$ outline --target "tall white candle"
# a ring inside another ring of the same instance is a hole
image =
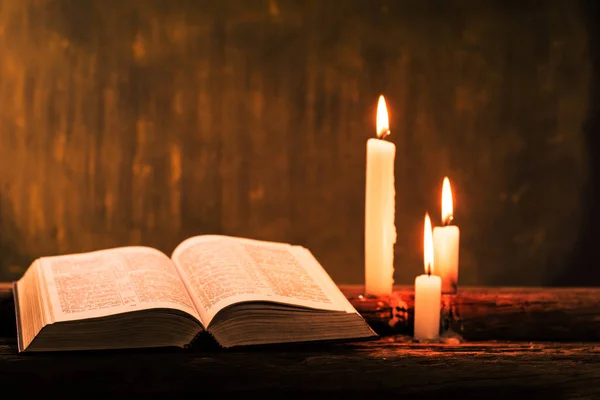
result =
[[[460,232],[458,226],[451,224],[453,217],[453,199],[449,180],[446,176],[443,181],[442,196],[442,218],[443,226],[436,226],[433,230],[433,236],[434,254],[436,269],[436,274],[440,276],[442,280],[442,293],[447,294],[456,294],[458,289],[459,246]]]
[[[414,328],[414,339],[419,340],[435,340],[439,338],[440,326],[441,294],[441,278],[433,273],[434,259],[432,233],[430,218],[426,212],[424,227],[424,260],[425,274],[418,276],[415,280]]]
[[[388,115],[384,97],[380,95],[378,103],[376,123],[377,138],[368,139],[366,149],[366,183],[365,206],[365,293],[378,296],[391,294],[393,289],[394,259],[394,245],[396,241],[395,214],[395,197],[394,164],[396,148],[394,144],[383,139],[390,133]]]

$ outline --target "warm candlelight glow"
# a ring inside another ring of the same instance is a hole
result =
[[[388,113],[385,100],[383,95],[380,95],[377,108],[376,127],[377,137],[381,139],[385,137],[390,134],[389,127],[389,122]]]
[[[442,221],[444,225],[449,225],[453,218],[453,202],[451,189],[450,184],[448,177],[445,177],[443,181],[442,196]]]
[[[434,258],[432,230],[430,218],[427,212],[425,215],[424,230],[424,263],[425,273],[429,275],[433,273],[434,262]]]

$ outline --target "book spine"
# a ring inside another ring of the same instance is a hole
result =
[[[218,342],[214,336],[207,330],[201,330],[188,344],[183,347],[187,350],[196,350],[200,349],[204,350],[215,349],[221,349],[222,347]]]

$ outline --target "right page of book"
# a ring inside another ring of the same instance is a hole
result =
[[[271,242],[217,235],[205,235],[190,238],[184,241],[174,250],[172,258],[192,296],[203,322],[207,326],[218,311],[231,304],[246,301],[269,301],[320,309],[354,312],[353,308],[310,251],[302,247],[283,243]]]

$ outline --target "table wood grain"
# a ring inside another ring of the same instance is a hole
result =
[[[478,399],[505,399],[509,396],[551,399],[600,398],[600,343],[548,343],[478,342],[454,344],[415,344],[400,335],[371,342],[328,346],[293,346],[285,348],[234,351],[198,350],[191,352],[171,350],[131,351],[18,355],[14,343],[8,339],[0,340],[0,383],[5,388],[18,388],[21,396],[31,392],[138,395],[142,394],[171,395],[194,392],[203,395],[211,393],[251,393],[274,394],[285,392],[312,395],[375,393],[387,393],[398,398],[431,398],[440,397]]]
[[[557,341],[561,342],[600,341],[600,287],[574,287],[570,288],[542,287],[461,287],[455,295],[442,295],[441,311],[444,329],[450,329],[468,340],[475,341],[497,340],[514,341]],[[396,285],[391,296],[369,297],[362,296],[364,289],[362,285],[339,285],[342,291],[355,307],[380,334],[395,334],[400,333],[412,335],[414,308],[414,286]]]

